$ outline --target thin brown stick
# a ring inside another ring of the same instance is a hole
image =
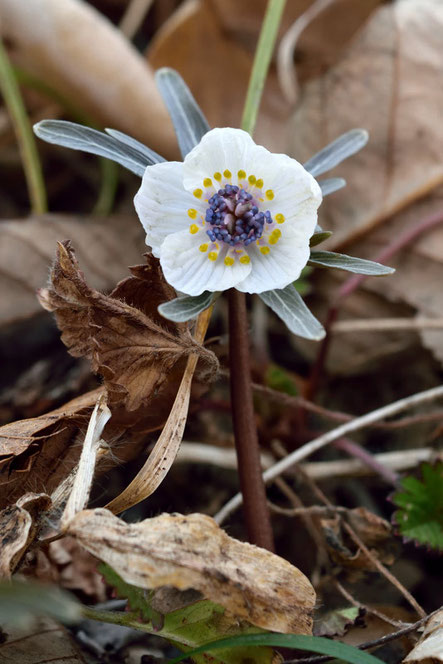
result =
[[[340,307],[344,299],[354,292],[363,282],[368,277],[365,275],[354,275],[343,283],[338,292],[335,300],[329,308],[324,326],[326,331],[326,335],[321,343],[317,357],[312,368],[311,373],[304,396],[309,400],[313,399],[319,386],[325,367],[331,339],[331,330],[337,318]],[[443,212],[441,211],[420,220],[405,230],[372,259],[378,262],[383,263],[390,260],[397,252],[410,244],[418,237],[443,222]]]
[[[424,609],[418,603],[412,595],[398,580],[381,562],[368,548],[347,521],[344,518],[342,521],[343,527],[354,542],[363,552],[373,565],[403,596],[414,609],[420,617],[426,616]],[[310,477],[299,468],[298,472],[303,475],[305,480],[320,501],[330,507],[334,507],[323,492]]]
[[[231,403],[240,485],[244,503],[244,514],[249,541],[270,551],[274,550],[273,536],[260,460],[260,452],[253,406],[253,395],[251,383],[248,326],[245,294],[231,288],[228,294],[229,310],[229,338]]]
[[[370,641],[362,643],[357,646],[360,650],[364,650],[379,646],[402,637],[403,636],[415,631],[430,619],[438,610],[430,614],[423,617],[418,621],[399,630]],[[331,661],[333,657],[323,656],[316,656],[305,658],[301,658],[289,660],[285,660],[282,664],[320,664],[323,662]]]
[[[397,621],[392,619],[376,609],[368,606],[355,599],[343,586],[338,580],[339,579],[334,579],[334,584],[342,595],[352,604],[357,607],[363,609],[367,613],[375,616],[387,623],[399,629],[403,628],[407,625],[403,622]]]

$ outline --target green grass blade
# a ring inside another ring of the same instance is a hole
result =
[[[308,651],[329,656],[353,664],[384,664],[381,660],[355,647],[346,644],[321,637],[287,634],[266,633],[268,634],[254,634],[228,638],[212,642],[188,652],[168,662],[171,664],[176,664],[186,658],[192,657],[196,654],[215,650],[249,646],[267,646],[291,648]]]
[[[47,212],[47,198],[41,166],[38,153],[31,126],[15,76],[14,72],[3,44],[0,39],[0,87],[13,124],[20,150],[32,211],[37,214],[41,214]]]
[[[241,124],[241,128],[248,132],[252,135],[255,127],[259,107],[276,39],[281,18],[285,5],[285,0],[269,0],[263,22],[255,55],[246,98]]]

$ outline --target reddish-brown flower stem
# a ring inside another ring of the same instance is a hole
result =
[[[249,542],[274,552],[273,536],[262,473],[256,424],[254,414],[252,385],[251,381],[247,314],[245,294],[232,289],[228,292],[229,310],[229,341],[231,404],[240,486],[243,497],[244,515]]]

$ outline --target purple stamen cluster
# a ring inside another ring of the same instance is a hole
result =
[[[262,237],[265,222],[271,224],[273,220],[269,211],[260,212],[251,194],[237,186],[228,184],[208,200],[209,206],[206,211],[205,220],[212,227],[206,232],[212,242],[221,241],[233,246],[239,243],[246,246]]]

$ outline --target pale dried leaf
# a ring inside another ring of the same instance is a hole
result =
[[[139,261],[140,250],[143,245],[143,234],[138,224],[123,216],[111,216],[101,221],[96,218],[49,214],[30,218],[0,222],[0,286],[2,293],[2,306],[0,312],[0,326],[23,319],[41,312],[41,308],[35,296],[36,290],[47,280],[48,266],[52,263],[54,247],[58,240],[70,238],[74,241],[88,280],[96,289],[107,290],[113,287],[118,280],[124,277],[128,263]]]
[[[111,417],[111,413],[106,404],[105,394],[101,394],[92,413],[84,441],[78,466],[76,472],[72,490],[61,518],[61,528],[65,529],[71,518],[78,512],[85,508],[90,494],[95,468],[97,455],[102,441],[101,437],[106,424]]]
[[[265,629],[286,633],[310,634],[312,629],[312,612],[315,601],[315,592],[307,578],[288,562],[265,550],[229,537],[210,517],[200,514],[184,516],[177,514],[166,514],[134,524],[127,524],[104,509],[83,511],[75,516],[69,527],[69,533],[75,536],[86,549],[108,564],[127,582],[142,588],[154,588],[169,584],[181,590],[192,588],[200,591],[204,596],[220,604],[237,616]]]
[[[17,503],[6,508],[0,513],[0,577],[9,579],[35,535],[41,512],[47,510],[51,502],[49,496],[44,494],[27,493],[20,498]]]
[[[417,644],[403,661],[406,662],[428,660],[426,659],[443,661],[443,609],[441,609],[432,615],[426,624],[422,636]]]
[[[133,136],[168,158],[177,155],[176,142],[169,116],[154,82],[152,70],[117,28],[89,4],[80,0],[28,0],[24,3],[13,0],[0,0],[0,9],[2,20],[0,28],[2,36],[11,46],[11,53],[15,61],[42,80],[77,107],[81,99],[81,110],[86,114],[90,114],[105,125],[117,128]]]

